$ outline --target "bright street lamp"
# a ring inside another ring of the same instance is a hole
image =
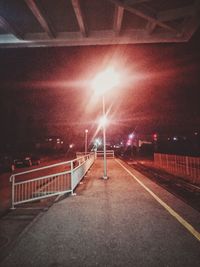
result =
[[[107,173],[107,169],[106,150],[106,124],[107,120],[105,106],[105,94],[107,90],[109,90],[118,85],[119,81],[119,76],[115,71],[113,68],[109,68],[104,71],[100,73],[96,76],[92,82],[92,85],[96,92],[100,95],[102,95],[102,115],[101,124],[103,131],[103,145],[104,165],[104,172],[103,179],[108,179]]]
[[[88,133],[88,129],[85,129],[85,154],[87,154],[87,150],[88,144],[86,143],[88,143],[87,139],[88,135],[87,137]]]
[[[99,121],[99,126],[102,127],[107,126],[108,122],[108,118],[106,116],[102,116]]]

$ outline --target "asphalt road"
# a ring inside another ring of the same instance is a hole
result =
[[[200,214],[176,197],[134,170],[127,170],[122,167],[120,162],[113,160],[108,160],[108,173],[110,178],[106,180],[101,180],[103,164],[102,160],[97,160],[91,170],[76,190],[77,196],[67,198],[55,204],[41,217],[37,220],[21,238],[9,255],[0,265],[1,267],[24,266],[121,266],[176,266],[181,267],[185,266],[200,267],[200,262],[200,228]]]

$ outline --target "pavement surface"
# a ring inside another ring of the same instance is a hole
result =
[[[70,266],[157,266],[190,266],[195,267],[200,265],[200,213],[192,208],[158,185],[120,161],[112,159],[108,161],[108,171],[109,179],[104,181],[101,177],[103,172],[103,161],[98,159],[76,190],[77,195],[69,197],[55,204],[40,216],[36,217],[32,224],[20,236],[8,253],[0,263],[1,267],[24,266],[47,266],[51,267]]]

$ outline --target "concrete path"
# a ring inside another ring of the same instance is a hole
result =
[[[109,180],[100,179],[103,172],[103,164],[102,160],[97,160],[90,171],[76,190],[77,196],[67,198],[55,204],[23,235],[9,255],[0,265],[1,267],[32,266],[66,267],[77,266],[151,266],[200,267],[200,243],[198,236],[200,229],[200,214],[151,181],[135,171],[131,169],[132,176],[116,160],[108,160]],[[186,221],[197,230],[188,231]],[[176,214],[170,214],[170,206],[175,210]],[[181,217],[183,222],[178,222]]]

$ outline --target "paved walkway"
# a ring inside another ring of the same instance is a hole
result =
[[[77,196],[67,198],[55,204],[41,217],[37,220],[18,242],[10,254],[0,265],[4,267],[21,266],[47,266],[51,267],[84,266],[155,266],[181,266],[200,267],[200,243],[198,236],[200,229],[200,214],[157,185],[135,171],[131,170],[134,177],[115,160],[108,160],[109,180],[101,180],[103,165],[102,160],[97,160],[91,170],[76,190]],[[180,217],[184,219],[197,229],[196,233],[193,228],[188,231],[185,221],[179,222]],[[178,213],[170,214],[170,206]]]

